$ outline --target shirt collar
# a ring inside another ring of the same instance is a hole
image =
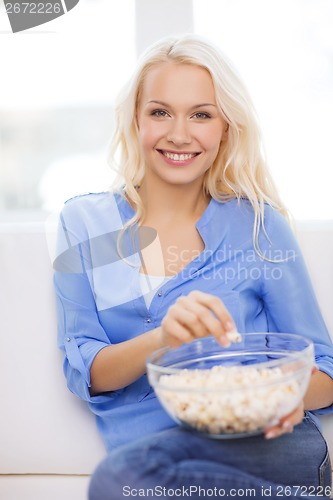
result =
[[[204,242],[205,246],[210,252],[214,252],[223,241],[228,233],[230,220],[227,213],[231,206],[238,201],[234,199],[224,202],[220,202],[212,198],[202,215],[195,225]],[[126,199],[123,193],[119,192],[114,193],[120,212],[122,215],[124,224],[134,216],[135,212]],[[209,253],[207,252],[203,252],[203,256]]]
[[[230,206],[230,201],[224,202],[220,202],[212,198],[209,204],[196,225],[197,228],[205,244],[205,248],[212,252],[217,248],[225,238],[229,230],[229,224],[230,220],[227,214],[228,209]]]
[[[125,194],[122,192],[115,192],[114,195],[115,198],[119,209],[124,218],[123,217],[123,222],[124,224],[130,220],[135,215],[135,211],[134,210],[128,202],[125,197]]]
[[[209,203],[202,215],[196,224],[196,226],[199,231],[203,230],[204,226],[208,224],[212,219],[217,208],[221,203],[212,198]],[[116,192],[114,195],[116,199],[119,209],[126,219],[126,222],[131,219],[135,215],[135,211],[126,199],[124,193],[120,192]]]

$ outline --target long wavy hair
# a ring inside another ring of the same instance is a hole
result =
[[[259,233],[262,228],[267,237],[264,224],[265,203],[269,204],[289,219],[289,215],[281,201],[265,161],[260,129],[252,102],[247,90],[237,72],[227,58],[218,48],[204,38],[191,34],[163,38],[148,48],[143,54],[131,79],[119,94],[115,104],[115,131],[111,141],[110,154],[110,164],[117,174],[112,189],[120,192],[128,198],[136,213],[129,223],[141,222],[144,216],[144,207],[137,188],[141,183],[145,174],[145,163],[140,151],[136,114],[146,76],[153,67],[162,63],[188,64],[207,69],[212,79],[216,96],[217,105],[222,116],[229,126],[227,140],[223,141],[214,163],[205,174],[203,184],[204,193],[221,202],[228,201],[233,198],[247,198],[254,209],[253,245],[258,254],[262,256],[259,246]]]

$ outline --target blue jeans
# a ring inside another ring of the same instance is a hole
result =
[[[331,474],[330,461],[326,443],[320,432],[310,417],[306,414],[302,423],[295,427],[294,432],[269,441],[261,435],[240,439],[215,440],[185,430],[179,427],[172,428],[123,446],[110,453],[97,468],[93,475],[89,489],[89,500],[116,500],[134,496],[151,499],[176,497],[193,499],[229,497],[278,498],[330,498]]]

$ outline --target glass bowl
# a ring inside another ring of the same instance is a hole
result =
[[[207,337],[185,344],[175,349],[167,347],[154,352],[147,360],[147,372],[150,383],[164,408],[177,423],[213,438],[222,439],[248,436],[261,433],[267,427],[277,424],[280,418],[292,412],[299,404],[303,398],[308,385],[314,363],[314,355],[313,342],[299,335],[283,333],[244,333],[240,342],[233,343],[227,348],[223,347],[212,337]]]

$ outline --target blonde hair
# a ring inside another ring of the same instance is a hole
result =
[[[140,59],[135,73],[119,95],[115,106],[115,131],[111,144],[111,164],[116,171],[117,175],[113,188],[125,194],[137,213],[129,223],[139,222],[144,217],[144,208],[137,187],[141,185],[145,172],[145,165],[140,150],[136,117],[137,108],[146,75],[155,66],[164,62],[172,62],[178,64],[189,64],[204,68],[210,73],[216,94],[216,101],[222,116],[229,126],[227,140],[222,142],[217,156],[212,166],[205,174],[203,185],[204,192],[219,201],[223,202],[235,198],[247,198],[254,209],[253,244],[258,254],[262,256],[259,246],[259,235],[261,227],[266,235],[263,216],[266,202],[288,218],[288,213],[282,203],[265,162],[260,130],[250,96],[233,66],[219,49],[203,38],[192,34],[163,38],[147,49]],[[120,154],[118,163],[114,160]]]

